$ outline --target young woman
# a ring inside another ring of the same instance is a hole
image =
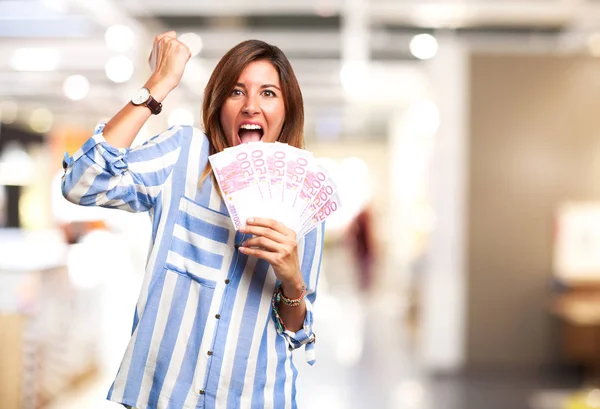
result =
[[[205,89],[203,108],[204,133],[191,127],[175,126],[133,149],[128,147],[151,114],[160,112],[162,101],[179,83],[190,54],[186,46],[177,40],[174,31],[156,37],[154,47],[156,66],[151,77],[126,106],[106,124],[98,126],[93,136],[71,157],[64,155],[63,195],[69,200],[79,205],[112,207],[134,212],[149,211],[152,223],[152,239],[145,276],[135,312],[132,337],[115,380],[108,394],[110,400],[141,409],[218,408],[295,408],[295,383],[297,371],[292,361],[292,351],[304,345],[309,363],[314,363],[314,342],[312,306],[315,301],[323,239],[322,224],[298,240],[292,230],[274,220],[263,218],[248,219],[245,230],[235,231],[210,170],[208,155],[247,141],[284,142],[299,148],[303,146],[303,104],[301,92],[290,63],[280,49],[260,41],[252,40],[241,43],[229,51],[217,65]]]

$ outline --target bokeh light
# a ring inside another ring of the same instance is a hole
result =
[[[415,35],[412,39],[410,43],[410,50],[413,56],[417,57],[416,58],[424,60],[433,58],[437,53],[439,47],[436,38],[430,34],[421,34]]]
[[[89,91],[90,87],[89,82],[87,78],[81,75],[72,75],[65,79],[63,86],[63,90],[65,94],[69,99],[74,100],[80,100],[86,97]]]
[[[133,73],[134,69],[133,63],[128,57],[119,55],[120,56],[114,56],[109,59],[105,65],[105,71],[108,78],[112,81],[116,83],[122,83],[128,81],[131,77]]]

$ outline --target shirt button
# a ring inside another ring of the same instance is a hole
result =
[[[216,319],[220,319],[221,315],[220,317],[220,314],[216,314],[215,317]]]
[[[210,356],[214,355],[213,354],[213,351],[209,351],[206,353]]]
[[[204,390],[200,390],[199,393],[200,395],[204,395],[205,393],[205,391]]]
[[[225,284],[229,284],[230,280],[229,279],[225,279]]]

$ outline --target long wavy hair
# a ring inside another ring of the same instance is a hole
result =
[[[210,155],[223,151],[229,145],[220,121],[220,112],[227,99],[230,95],[240,75],[247,65],[255,61],[264,60],[268,61],[274,66],[278,73],[285,107],[285,114],[284,123],[278,141],[300,148],[304,147],[303,129],[304,125],[304,109],[302,93],[295,74],[289,61],[283,52],[277,47],[259,40],[247,40],[235,46],[223,56],[213,71],[205,89],[202,111],[204,130],[210,142]],[[208,161],[201,178],[200,184],[212,173],[212,169]]]

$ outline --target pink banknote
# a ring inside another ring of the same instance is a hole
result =
[[[299,216],[304,209],[295,209],[296,198],[300,192],[310,164],[313,160],[313,156],[310,152],[292,147],[289,151],[286,157],[286,172],[284,196],[283,204],[286,209],[290,209]]]
[[[339,199],[338,195],[334,193],[334,195],[327,200],[319,210],[312,215],[303,225],[299,232],[299,236],[303,236],[312,230],[316,226],[330,216],[336,212],[340,207]]]
[[[325,204],[335,193],[337,189],[333,181],[328,179],[322,183],[322,186],[317,194],[309,204],[303,211],[300,217],[300,223],[303,224]]]
[[[298,220],[303,215],[305,210],[315,198],[328,178],[325,172],[316,162],[311,162],[307,168],[305,177],[300,190],[295,200],[294,206],[294,210],[299,213]]]
[[[211,165],[223,194],[223,199],[227,207],[236,230],[245,225],[247,218],[251,217],[258,216],[256,209],[258,200],[262,199],[262,195],[256,182],[255,172],[251,160],[250,154],[244,149],[237,149],[234,147],[218,154],[212,155],[209,158]]]
[[[209,157],[215,176],[221,190],[223,199],[236,230],[244,226],[249,217],[265,217],[278,220],[295,231],[300,238],[339,209],[339,202],[336,185],[330,177],[325,169],[319,166],[316,159],[310,152],[281,143],[250,142],[231,147]]]
[[[268,175],[273,211],[273,218],[281,221],[284,214],[283,205],[283,200],[285,187],[286,167],[287,145],[277,143],[275,144],[267,144],[268,146],[265,152],[266,156]]]

